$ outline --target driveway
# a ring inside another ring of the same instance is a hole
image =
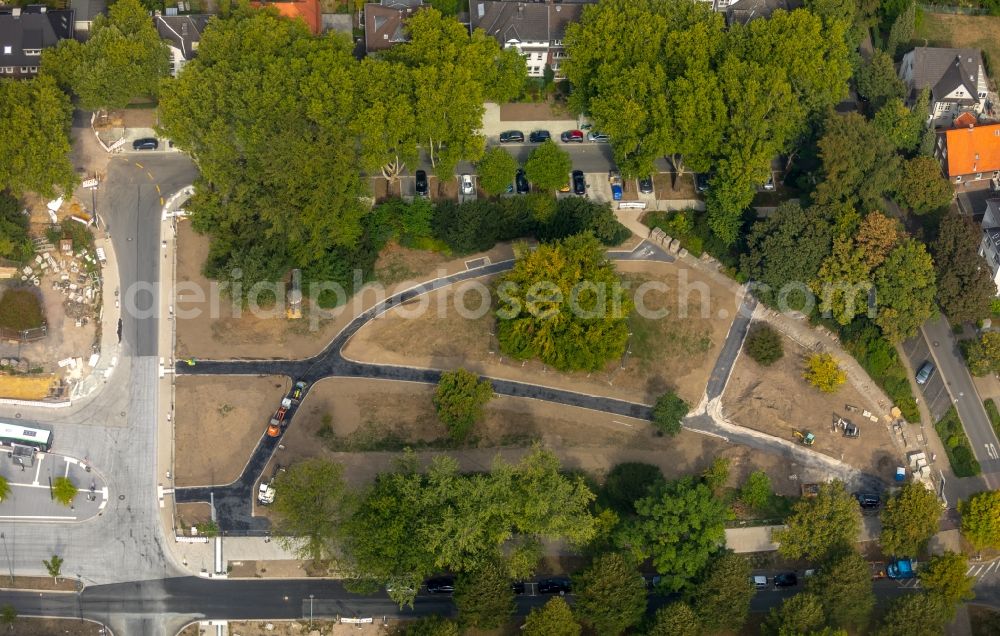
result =
[[[1000,487],[1000,441],[993,430],[981,400],[966,366],[947,320],[943,317],[927,322],[920,328],[938,371],[955,406],[976,457],[983,469],[982,479],[987,487],[992,489]]]

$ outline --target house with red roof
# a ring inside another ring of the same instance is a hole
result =
[[[993,179],[1000,179],[1000,124],[970,125],[948,129],[938,133],[935,149],[935,155],[941,163],[944,174],[954,184],[969,188],[981,184],[983,188]]]
[[[275,2],[263,0],[251,3],[256,7],[270,6],[276,8],[280,15],[293,19],[301,19],[307,26],[312,34],[317,35],[321,33],[322,25],[321,7],[318,0],[295,0]]]

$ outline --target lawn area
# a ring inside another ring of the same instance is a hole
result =
[[[919,46],[931,46],[967,48],[977,48],[983,51],[985,64],[992,80],[997,81],[1000,62],[1000,17],[988,16],[978,16],[938,13],[932,13],[924,11],[922,22],[917,30],[912,44]]]
[[[952,470],[957,477],[970,477],[980,474],[981,468],[974,456],[957,414],[956,408],[952,407],[939,422],[935,424],[935,429],[944,445],[951,464]]]
[[[986,399],[983,403],[991,423],[993,429],[999,438],[1000,436],[1000,411],[993,399]]]

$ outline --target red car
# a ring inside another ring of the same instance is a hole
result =
[[[561,133],[561,142],[570,142],[583,143],[585,138],[584,133],[580,130],[569,130]]]

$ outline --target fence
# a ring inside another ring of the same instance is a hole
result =
[[[19,331],[11,329],[0,327],[0,340],[25,343],[37,341],[45,338],[47,334],[47,325],[42,325],[41,327]]]

